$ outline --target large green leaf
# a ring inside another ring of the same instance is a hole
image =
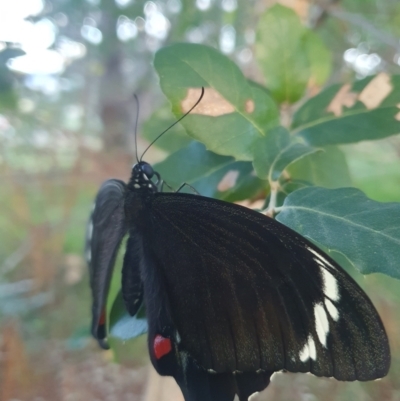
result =
[[[259,140],[255,148],[253,165],[258,176],[263,179],[267,179],[270,181],[278,181],[284,169],[294,162],[309,154],[314,153],[320,149],[311,147],[295,139],[291,138],[289,132],[283,127],[279,127],[272,130],[266,137]]]
[[[233,161],[214,172],[199,179],[193,182],[193,186],[201,195],[221,199],[230,202],[245,200],[252,198],[261,192],[267,192],[268,186],[268,182],[259,178],[255,175],[253,167],[251,162],[239,162]]]
[[[399,106],[400,92],[400,75],[390,77],[385,74],[380,74],[374,77],[370,77],[350,85],[334,85],[309,100],[295,113],[292,126],[293,133],[303,137],[310,144],[316,146],[323,146],[337,144],[352,143],[367,140],[380,139],[400,132],[400,111]]]
[[[342,147],[347,156],[350,171],[355,187],[359,188],[369,197],[377,201],[387,202],[400,200],[400,171],[398,150],[392,141],[386,139],[378,141],[366,141],[356,144],[347,145]]]
[[[299,18],[293,10],[278,4],[268,9],[260,18],[257,29],[256,56],[264,75],[267,86],[275,100],[281,103],[285,102],[294,103],[303,96],[311,77],[314,83],[322,85],[329,76],[331,65],[331,54],[319,37],[313,32],[303,26]]]
[[[400,278],[400,203],[380,203],[367,198],[364,193],[354,188],[345,188],[330,190],[318,187],[309,187],[293,192],[286,198],[281,211],[277,216],[277,220],[290,227],[301,234],[321,244],[331,250],[342,254],[363,274],[378,272]]]
[[[305,47],[307,54],[309,62],[311,79],[312,79],[314,83],[320,86],[324,84],[331,75],[332,65],[332,55],[331,53],[322,40],[315,32],[310,30],[306,33],[305,38]]]
[[[278,124],[279,114],[277,107],[267,92],[248,82],[239,69],[231,60],[214,49],[203,45],[191,44],[176,44],[162,49],[156,53],[154,65],[159,76],[162,90],[172,104],[172,111],[178,117],[199,99],[201,86],[205,88],[205,94],[201,103],[181,122],[188,134],[206,145],[207,149],[219,154],[232,156],[239,160],[252,160],[252,154],[255,141],[266,134],[268,129]]]
[[[279,102],[288,102],[292,103],[300,99],[304,94],[309,78],[309,69],[307,55],[304,49],[304,36],[306,31],[299,18],[293,10],[280,5],[275,5],[265,12],[260,19],[257,28],[256,55],[260,66],[263,71],[267,86],[275,99]]]
[[[143,137],[151,142],[166,129],[174,123],[177,120],[170,110],[169,105],[165,104],[152,114],[143,125]],[[169,131],[160,137],[153,145],[170,153],[174,152],[187,145],[192,141],[186,133],[182,125],[178,123],[172,127]]]
[[[307,156],[295,162],[287,168],[291,180],[301,181],[310,185],[315,185],[330,188],[338,188],[352,185],[352,181],[350,175],[345,155],[338,147],[333,146],[329,146],[322,149],[322,151]]]
[[[167,157],[164,161],[155,165],[154,169],[159,172],[164,181],[174,190],[178,189],[183,183],[189,184],[195,188],[197,192],[204,196],[214,197],[230,201],[235,201],[249,198],[267,187],[267,183],[255,176],[251,162],[237,162],[231,157],[223,156],[207,151],[204,145],[198,142],[193,141],[192,143]],[[194,192],[190,187],[184,187],[181,191]]]
[[[184,183],[191,183],[218,170],[222,167],[233,162],[235,160],[231,157],[218,155],[206,150],[204,145],[198,142],[192,141],[189,145],[175,152],[169,156],[163,161],[154,165],[155,171],[159,172],[163,180],[171,187],[175,190],[179,188]]]

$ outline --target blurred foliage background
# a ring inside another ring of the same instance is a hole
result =
[[[218,49],[237,63],[247,77],[257,81],[261,75],[254,59],[255,27],[260,13],[277,1],[269,0],[166,0],[153,1],[133,0],[14,0],[0,3],[0,364],[0,401],[23,400],[108,400],[162,399],[146,387],[147,376],[145,342],[140,339],[121,365],[114,364],[110,353],[99,350],[89,335],[90,303],[88,280],[83,254],[84,232],[92,201],[101,182],[110,177],[128,178],[134,158],[133,128],[136,116],[132,93],[140,97],[139,130],[152,137],[166,127],[163,112],[167,103],[161,92],[152,64],[154,53],[167,44],[179,41],[208,44]],[[316,32],[332,52],[333,65],[330,83],[362,78],[381,72],[400,73],[400,3],[396,0],[280,0],[281,4],[293,8],[307,26]],[[382,316],[392,342],[395,363],[389,378],[376,383],[343,383],[301,375],[278,378],[260,399],[343,400],[400,400],[399,286],[397,281],[375,275],[365,279],[365,285]],[[365,191],[369,197],[381,201],[400,201],[400,141],[397,135],[384,140],[341,146],[348,158],[353,185]],[[170,147],[152,148],[145,159],[150,162],[160,161],[170,152],[188,142],[185,137]],[[320,90],[317,82],[307,88],[311,96]],[[142,152],[148,142],[139,138],[138,153]]]

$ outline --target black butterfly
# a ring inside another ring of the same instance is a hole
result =
[[[89,224],[86,253],[89,262],[93,304],[92,333],[102,347],[107,347],[105,307],[110,278],[119,247],[124,236],[129,235],[122,270],[122,294],[127,309],[133,317],[145,303],[148,325],[148,347],[152,363],[159,374],[173,376],[181,388],[186,401],[232,401],[237,393],[241,401],[248,400],[249,396],[266,388],[273,373],[278,371],[309,372],[317,376],[334,377],[339,380],[372,380],[386,376],[390,363],[390,353],[387,336],[379,316],[368,297],[338,264],[305,238],[275,220],[255,211],[233,204],[197,195],[177,192],[160,192],[160,177],[147,162],[140,161],[133,168],[129,184],[113,179],[106,181],[99,190]]]

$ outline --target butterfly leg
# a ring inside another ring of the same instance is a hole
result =
[[[161,182],[160,192],[163,192],[163,186],[165,185],[173,192],[179,192],[186,186],[188,186],[195,194],[200,195],[199,193],[194,187],[187,183],[183,183],[176,191],[164,181],[162,179]],[[157,183],[158,185],[158,182]]]
[[[200,195],[196,189],[194,187],[187,183],[183,183],[175,192],[179,192],[186,186],[188,186],[195,194]]]
[[[170,186],[163,180],[161,181],[160,192],[163,192],[163,187],[164,185],[168,187],[171,191],[172,192],[174,192],[174,189]]]

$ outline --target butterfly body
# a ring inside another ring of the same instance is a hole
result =
[[[192,194],[159,192],[160,177],[147,163],[141,162],[133,167],[132,176],[128,184],[115,180],[108,180],[99,191],[91,221],[93,234],[88,240],[87,246],[91,256],[89,263],[93,296],[93,335],[104,345],[106,331],[103,317],[107,291],[116,253],[124,236],[129,234],[122,272],[122,293],[128,312],[134,316],[144,301],[148,323],[148,347],[152,364],[160,374],[173,376],[181,387],[186,401],[232,401],[236,393],[242,401],[255,392],[263,390],[269,383],[271,375],[277,371],[310,372],[318,376],[334,377],[340,380],[371,380],[385,375],[391,362],[387,337],[380,319],[370,300],[358,286],[332,259],[303,237],[275,220],[241,206]]]

